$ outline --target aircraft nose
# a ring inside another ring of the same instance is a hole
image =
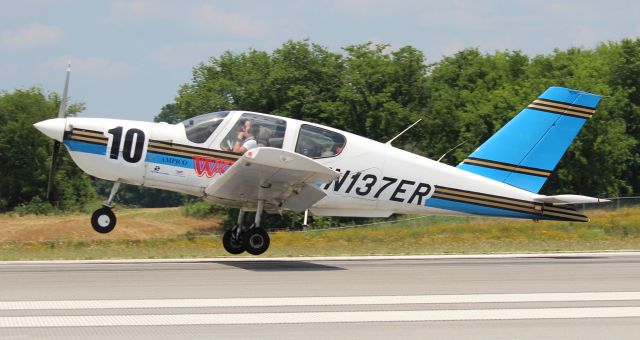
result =
[[[66,124],[66,118],[54,118],[46,120],[33,124],[34,127],[47,136],[62,143]]]

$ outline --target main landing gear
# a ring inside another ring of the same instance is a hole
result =
[[[246,250],[249,253],[253,255],[259,255],[263,253],[268,249],[270,242],[270,238],[268,234],[260,225],[264,204],[264,200],[260,200],[259,199],[254,223],[248,228],[243,225],[244,215],[244,211],[241,207],[239,214],[237,224],[231,229],[225,232],[223,239],[223,245],[226,251],[232,254],[240,254]]]
[[[115,215],[112,210],[111,205],[116,193],[119,189],[120,183],[116,181],[114,183],[109,196],[107,200],[103,205],[103,207],[96,210],[92,215],[91,220],[91,224],[93,228],[96,232],[105,234],[111,232],[115,227],[117,220]]]

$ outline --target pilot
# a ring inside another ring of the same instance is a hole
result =
[[[239,120],[238,125],[238,132],[235,144],[233,146],[231,151],[238,153],[243,153],[257,146],[257,142],[255,136],[255,127],[250,119],[243,118]]]

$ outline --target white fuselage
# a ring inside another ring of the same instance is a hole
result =
[[[310,209],[315,215],[344,216],[385,217],[394,213],[413,214],[468,214],[460,209],[450,210],[426,205],[438,187],[463,189],[470,192],[483,193],[511,199],[532,202],[539,195],[414,154],[353,134],[328,127],[288,118],[277,117],[286,122],[286,131],[281,145],[282,149],[295,152],[301,125],[314,126],[341,134],[346,140],[346,144],[339,154],[331,157],[319,157],[316,161],[342,174],[335,182],[317,184],[327,195]],[[188,139],[183,124],[156,123],[111,119],[86,118],[66,117],[65,144],[76,164],[84,171],[93,176],[108,180],[179,192],[215,200],[204,193],[206,187],[224,175],[224,167],[216,163],[198,163],[196,154],[210,150],[220,150],[225,137],[234,131],[235,124],[243,112],[231,111],[214,132],[202,143],[195,143]],[[171,154],[163,154],[163,148],[171,149]],[[209,169],[198,168],[198,164],[208,165]]]

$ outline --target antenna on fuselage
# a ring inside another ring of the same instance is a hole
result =
[[[438,162],[440,162],[446,155],[460,146],[466,143],[466,141],[462,141],[462,142],[445,152],[437,161]]]
[[[418,119],[418,120],[404,130],[387,142],[384,144],[388,145],[391,145],[392,142],[406,132],[422,120],[423,119]]]

